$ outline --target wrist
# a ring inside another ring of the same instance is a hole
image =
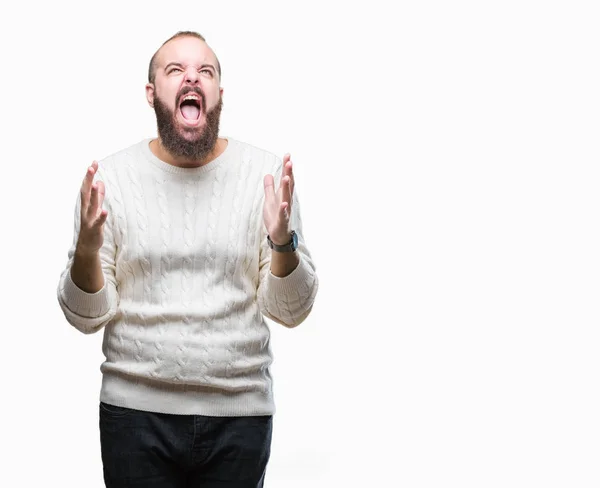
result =
[[[274,245],[279,246],[283,246],[289,244],[291,240],[291,233],[288,234],[283,236],[283,237],[275,235],[271,236],[270,234],[268,237]]]
[[[86,260],[91,260],[96,258],[99,254],[99,250],[91,248],[85,246],[78,242],[75,249],[75,256],[81,259]]]
[[[292,231],[284,237],[277,235],[271,236],[267,234],[267,239],[269,246],[273,251],[278,252],[293,252],[297,249],[298,245],[298,237],[295,231]]]

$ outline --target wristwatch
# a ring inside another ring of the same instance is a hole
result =
[[[293,252],[297,249],[298,245],[298,237],[295,231],[291,231],[291,239],[289,243],[284,245],[278,245],[274,244],[269,235],[267,235],[267,240],[270,248],[278,252]]]

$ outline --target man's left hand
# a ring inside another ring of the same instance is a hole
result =
[[[277,245],[284,245],[289,243],[291,234],[290,220],[292,200],[293,199],[294,181],[290,154],[286,154],[283,159],[283,167],[281,180],[278,191],[275,191],[273,175],[269,174],[264,177],[265,203],[264,201],[263,216],[265,225],[268,233],[272,241]]]

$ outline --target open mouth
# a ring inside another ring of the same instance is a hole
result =
[[[201,113],[201,100],[199,96],[195,94],[191,93],[182,98],[182,100],[180,103],[180,111],[184,119],[189,122],[193,123],[198,121],[200,117]]]

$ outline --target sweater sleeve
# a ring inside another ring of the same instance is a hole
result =
[[[71,277],[71,270],[80,228],[80,219],[81,203],[80,196],[78,192],[74,215],[74,230],[73,241],[68,253],[67,263],[60,276],[57,291],[57,296],[59,304],[67,321],[78,330],[86,334],[95,333],[107,324],[116,314],[118,303],[118,297],[115,273],[116,269],[115,260],[116,248],[113,229],[114,225],[114,218],[109,199],[105,197],[103,205],[108,211],[108,217],[104,225],[104,241],[100,253],[101,265],[104,276],[104,287],[96,293],[88,293],[79,288],[73,281]],[[95,176],[93,181],[102,180],[100,168]],[[107,197],[110,189],[106,188]]]
[[[287,276],[282,278],[274,276],[270,271],[271,257],[272,252],[267,243],[267,229],[262,223],[260,236],[260,250],[258,302],[262,313],[276,322],[291,328],[300,324],[307,318],[311,311],[317,294],[319,284],[316,272],[316,268],[303,236],[300,208],[296,189],[293,196],[291,221],[292,227],[298,235],[298,247],[296,251],[299,255],[299,265]]]

